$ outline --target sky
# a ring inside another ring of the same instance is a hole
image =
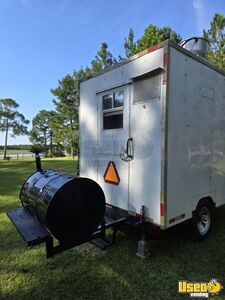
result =
[[[225,0],[118,0],[14,0],[0,0],[0,98],[12,98],[20,105],[19,110],[30,121],[42,109],[50,110],[55,108],[52,102],[53,96],[49,90],[58,86],[58,80],[78,69],[82,66],[87,66],[97,53],[103,41],[107,42],[109,49],[116,58],[119,54],[124,55],[123,40],[127,37],[130,27],[134,30],[136,40],[142,36],[146,27],[151,23],[159,27],[169,26],[181,35],[183,39],[193,36],[202,36],[203,29],[208,29],[211,21],[216,11],[225,15]],[[22,144],[29,143],[29,139],[25,135],[14,138],[9,138],[9,144]],[[4,135],[0,131],[0,145],[4,144]]]

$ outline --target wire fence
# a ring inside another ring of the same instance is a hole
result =
[[[32,153],[7,153],[6,159],[8,160],[15,159],[20,160],[18,159],[33,158],[34,156],[34,154]],[[3,159],[4,155],[2,152],[0,155],[0,159],[4,160]]]

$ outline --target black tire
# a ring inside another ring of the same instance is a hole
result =
[[[191,223],[191,236],[193,240],[198,241],[199,241],[207,237],[211,230],[213,224],[214,214],[214,207],[208,199],[202,199],[198,204],[192,218]]]

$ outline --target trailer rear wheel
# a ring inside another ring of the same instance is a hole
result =
[[[191,223],[192,235],[193,239],[197,241],[201,240],[206,237],[209,233],[212,227],[214,211],[214,208],[209,199],[202,199],[198,204],[193,216]]]

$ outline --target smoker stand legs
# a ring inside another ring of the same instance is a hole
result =
[[[49,258],[54,256],[59,253],[77,246],[87,242],[90,242],[99,248],[103,250],[107,249],[110,246],[115,242],[116,238],[116,233],[118,229],[118,226],[126,220],[125,218],[116,220],[107,223],[106,224],[104,219],[101,225],[100,229],[95,232],[89,239],[80,241],[75,243],[76,244],[68,244],[60,243],[59,245],[55,246],[54,245],[54,240],[52,236],[46,241],[46,257]],[[106,228],[110,227],[113,229],[113,233],[111,238],[106,237]]]

